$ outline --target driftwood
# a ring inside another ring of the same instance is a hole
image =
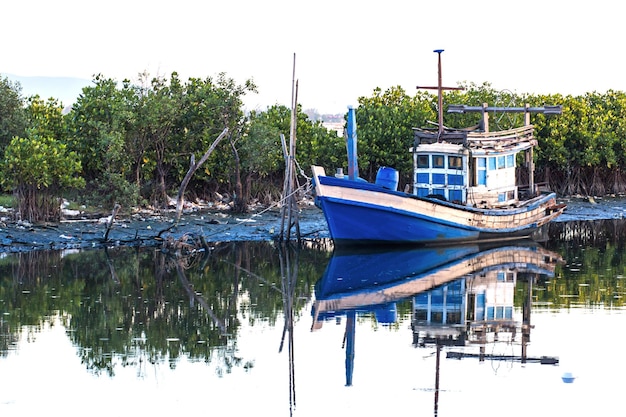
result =
[[[106,225],[106,229],[104,234],[103,239],[106,242],[108,240],[108,236],[114,222],[117,214],[121,207],[119,204],[115,204],[111,215]]]
[[[193,175],[197,170],[208,158],[215,149],[219,143],[228,133],[229,129],[225,128],[221,133],[215,140],[210,147],[202,157],[196,164],[195,160],[195,156],[192,154],[190,161],[190,165],[189,169],[181,183],[179,191],[177,198],[176,211],[176,216],[175,225],[179,222],[182,212],[183,203],[184,199],[184,193],[187,186]]]

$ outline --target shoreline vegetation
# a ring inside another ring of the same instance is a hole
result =
[[[279,200],[284,182],[286,159],[283,149],[286,135],[295,139],[298,171],[304,181],[311,164],[333,170],[345,164],[345,142],[336,126],[330,130],[312,109],[304,110],[295,102],[293,108],[278,104],[263,110],[246,111],[242,98],[258,89],[251,79],[240,84],[222,73],[214,77],[181,79],[175,71],[168,77],[140,74],[136,82],[126,79],[121,82],[98,73],[68,111],[55,98],[21,97],[19,84],[0,77],[0,174],[0,182],[4,191],[16,196],[21,219],[31,222],[60,220],[56,198],[65,197],[95,207],[152,207],[167,209],[168,195],[176,194],[195,157],[205,154],[219,133],[228,129],[228,133],[187,184],[185,199],[213,201],[219,194],[233,196],[234,210],[243,214],[253,200],[268,205]],[[595,92],[575,97],[557,94],[537,95],[499,91],[485,84],[461,83],[458,90],[443,93],[444,106],[508,103],[517,106],[561,105],[561,115],[533,115],[531,121],[538,144],[534,159],[536,182],[561,195],[626,195],[626,93],[617,91]],[[438,99],[424,90],[411,95],[396,85],[386,90],[375,88],[369,96],[359,97],[356,115],[359,140],[359,173],[365,180],[373,181],[380,166],[392,166],[400,172],[399,189],[411,184],[412,161],[407,152],[413,143],[413,128],[428,126],[437,118]],[[520,114],[505,114],[489,112],[490,130],[495,131],[525,124]],[[444,125],[453,129],[477,125],[482,115],[446,113],[444,108]],[[519,161],[520,177],[524,175],[523,161]]]

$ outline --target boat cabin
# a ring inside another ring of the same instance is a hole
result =
[[[442,142],[422,145],[412,149],[414,169],[413,188],[413,194],[422,197],[434,197],[461,204],[495,206],[515,205],[518,201],[518,187],[516,183],[516,162],[519,149],[512,149],[499,151],[482,149],[471,150],[466,147],[455,144]]]
[[[530,112],[546,112],[546,108],[532,108],[528,106],[517,108],[493,108],[486,105],[480,107],[458,106],[450,106],[455,112],[482,111],[483,119],[480,126],[483,130],[455,130],[449,129],[439,132],[426,131],[422,129],[415,129],[415,144],[410,150],[413,156],[413,194],[420,197],[438,198],[455,203],[477,207],[493,208],[518,205],[520,198],[520,188],[527,188],[530,194],[534,196],[533,161],[533,148],[537,144],[529,116]],[[494,132],[489,131],[489,111],[494,110],[503,111],[522,111],[526,113],[526,126]],[[523,164],[527,173],[523,186],[519,185],[516,170],[519,163]]]

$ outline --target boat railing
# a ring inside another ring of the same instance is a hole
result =
[[[522,143],[528,143],[532,146],[534,146],[538,143],[534,137],[534,126],[531,125],[520,127],[501,131],[479,132],[474,132],[468,133],[467,138],[468,144],[472,147],[482,147],[499,145],[500,146],[513,146]]]

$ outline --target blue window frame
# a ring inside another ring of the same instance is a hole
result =
[[[432,164],[434,168],[445,168],[445,160],[444,155],[432,155]]]
[[[449,200],[454,201],[462,201],[462,190],[449,190]]]
[[[507,168],[510,168],[515,166],[514,158],[514,154],[511,154],[506,156],[506,164]]]
[[[420,168],[429,168],[430,166],[430,159],[429,155],[418,155],[417,158],[417,167]]]
[[[435,173],[433,173],[432,176],[432,183],[434,184],[445,185],[445,174]]]
[[[487,158],[483,157],[478,157],[480,158],[476,158],[477,174],[477,179],[476,177],[477,185],[486,185],[486,180],[487,174],[486,172]]]
[[[428,183],[430,182],[430,178],[428,173],[418,173],[417,176],[417,182],[420,183]]]
[[[478,171],[478,185],[486,185],[486,171],[484,170],[480,170],[482,171]]]
[[[448,184],[451,185],[463,185],[463,175],[449,174],[448,175]]]

